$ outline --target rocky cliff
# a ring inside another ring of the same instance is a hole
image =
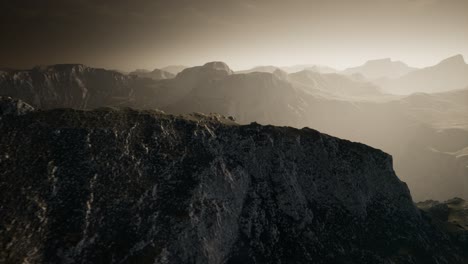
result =
[[[45,109],[66,107],[80,109],[94,108],[104,106],[129,106],[138,98],[138,94],[144,91],[147,86],[152,83],[152,79],[142,79],[131,76],[125,75],[115,71],[93,68],[78,64],[62,64],[48,66],[36,67],[30,70],[13,70],[6,72],[0,72],[0,96],[9,96],[22,99],[35,107]]]
[[[445,233],[432,226],[413,204],[407,186],[397,178],[393,170],[391,157],[380,150],[323,134],[311,129],[295,129],[287,127],[262,126],[257,124],[241,125],[217,115],[200,115],[173,116],[156,111],[101,109],[87,111],[63,110],[31,111],[23,115],[4,115],[0,122],[0,263],[462,263],[460,250]]]
[[[383,150],[394,157],[394,167],[401,179],[408,183],[414,199],[420,201],[429,199],[444,200],[457,196],[468,200],[468,161],[464,153],[468,146],[468,89],[440,94],[417,94],[406,97],[396,98],[379,93],[375,86],[358,80],[337,74],[322,74],[306,71],[287,75],[279,70],[273,73],[259,72],[247,74],[236,74],[223,62],[211,62],[204,65],[185,69],[172,79],[156,80],[131,76],[108,70],[87,67],[83,65],[52,65],[21,71],[10,70],[0,71],[0,96],[9,96],[23,100],[37,109],[65,108],[86,109],[107,106],[128,106],[141,109],[161,109],[170,113],[189,113],[193,112],[214,113],[235,117],[236,121],[243,124],[254,122],[300,128],[308,126],[339,137],[361,142]],[[462,136],[450,136],[454,127]],[[456,59],[455,64],[462,64]]]

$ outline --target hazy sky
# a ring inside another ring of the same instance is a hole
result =
[[[185,1],[171,0],[160,1],[150,0],[0,0],[0,66],[25,67],[40,64],[67,63],[83,63],[87,65],[128,70],[139,68],[153,68],[173,64],[196,65],[215,60],[224,61],[234,69],[247,68],[256,65],[267,65],[272,64],[280,66],[309,63],[322,64],[340,68],[362,64],[365,60],[387,57],[404,61],[413,66],[431,65],[444,58],[457,54],[468,56],[468,0],[287,0],[189,0]]]

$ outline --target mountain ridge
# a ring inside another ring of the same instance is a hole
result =
[[[468,64],[466,64],[462,55],[456,55],[445,59],[434,65],[413,71],[399,78],[392,80],[385,80],[375,82],[378,84],[385,90],[391,93],[404,94],[408,94],[416,92],[426,92],[433,93],[442,92],[464,88],[464,87],[468,86]]]
[[[374,148],[329,136],[309,128],[297,129],[286,127],[262,126],[258,124],[240,125],[219,115],[193,115],[175,116],[152,110],[143,110],[103,108],[89,111],[66,109],[36,111],[20,116],[6,116],[0,120],[0,146],[4,152],[0,164],[3,175],[0,186],[0,201],[7,213],[0,221],[5,228],[0,239],[0,262],[15,262],[22,260],[39,263],[61,262],[78,263],[102,262],[175,263],[271,263],[278,260],[293,263],[316,261],[323,263],[346,261],[353,263],[382,263],[390,261],[397,263],[463,263],[463,257],[458,244],[424,218],[413,203],[407,186],[398,179],[393,170],[391,156]]]
[[[383,59],[378,59],[366,61],[363,65],[355,67],[345,69],[342,73],[350,75],[358,73],[362,75],[369,80],[373,80],[383,78],[387,78],[392,79],[400,77],[409,73],[417,69],[408,66],[408,65],[400,61],[393,61],[389,58],[385,58]]]

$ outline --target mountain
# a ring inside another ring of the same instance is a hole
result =
[[[48,66],[52,71],[37,71],[42,78],[30,78],[33,71],[6,73],[0,74],[0,94],[22,99],[34,107],[41,109],[71,107],[77,109],[89,109],[105,106],[130,106],[142,109],[161,109],[170,113],[188,113],[192,112],[215,113],[234,117],[239,123],[246,124],[252,122],[301,128],[308,126],[339,137],[367,144],[385,151],[393,156],[397,173],[409,186],[416,201],[431,199],[445,200],[455,196],[468,199],[468,186],[466,180],[468,161],[461,154],[468,144],[468,90],[463,90],[434,94],[415,94],[408,96],[392,96],[379,93],[375,85],[338,74],[323,74],[307,71],[291,74],[278,70],[273,73],[257,72],[246,74],[236,74],[223,62],[212,62],[204,65],[185,69],[173,79],[158,80],[142,79],[104,70],[83,67],[83,73],[72,73],[69,67]],[[83,100],[82,87],[86,87],[87,95]],[[59,78],[50,76],[64,76]]]
[[[335,73],[338,71],[337,70],[327,66],[318,65],[310,64],[303,64],[305,65],[284,66],[285,67],[269,66],[257,66],[253,68],[248,70],[238,71],[235,73],[245,73],[260,72],[264,72],[273,73],[274,71],[279,69],[288,73],[293,73],[305,70],[308,70],[321,73]]]
[[[281,67],[281,69],[289,73],[293,73],[306,70],[312,71],[320,73],[336,73],[339,71],[335,69],[327,66],[321,65],[307,64],[303,64],[305,65],[297,65],[286,67]]]
[[[169,72],[158,69],[154,69],[153,71],[142,70],[138,70],[128,73],[131,75],[135,75],[139,77],[145,78],[149,78],[154,80],[169,79],[176,77],[174,76],[176,75]]]
[[[227,116],[235,116],[241,123],[247,123],[255,121],[265,124],[274,124],[273,120],[278,121],[275,124],[298,124],[297,121],[304,117],[305,113],[298,111],[291,113],[291,109],[299,110],[300,106],[304,104],[300,102],[300,91],[291,85],[288,81],[279,78],[275,74],[260,72],[255,72],[246,74],[233,74],[217,80],[208,80],[193,88],[189,92],[168,104],[160,106],[162,109],[171,113],[188,113],[186,112],[220,113]],[[169,90],[174,89],[170,86]]]
[[[453,239],[464,245],[464,248],[468,248],[468,202],[460,198],[454,198],[444,202],[440,202],[431,200],[417,203],[417,206],[430,216],[433,224],[450,234]],[[468,256],[468,252],[464,252],[465,257]]]
[[[281,70],[281,68],[276,66],[257,66],[248,70],[237,71],[235,72],[239,74],[244,73],[262,72],[272,73],[277,70]]]
[[[193,112],[216,113],[235,117],[239,123],[248,123],[254,121],[264,124],[284,125],[296,127],[313,126],[321,131],[355,141],[363,142],[387,151],[394,156],[396,171],[409,185],[416,200],[435,199],[445,199],[455,196],[468,197],[466,179],[468,161],[447,152],[456,152],[468,146],[468,124],[463,120],[468,120],[467,100],[464,91],[460,91],[458,95],[439,94],[417,99],[410,97],[386,97],[378,94],[371,98],[382,98],[378,101],[363,99],[353,99],[345,93],[355,94],[359,91],[377,91],[375,85],[355,81],[343,76],[334,74],[328,75],[306,71],[296,74],[289,74],[287,79],[281,78],[274,74],[257,72],[246,74],[234,74],[216,80],[206,79],[188,91],[184,96],[179,96],[166,105],[167,99],[160,102],[159,107],[170,113],[182,113]],[[163,89],[152,97],[156,98],[165,98]],[[460,129],[453,129],[457,123]],[[174,90],[169,85],[166,90]]]
[[[394,173],[391,156],[374,148],[329,136],[308,128],[298,129],[287,127],[263,126],[258,124],[240,125],[218,115],[195,115],[175,116],[152,110],[137,111],[129,109],[102,108],[90,111],[63,109],[35,111],[19,116],[7,115],[0,118],[0,141],[1,157],[0,200],[2,216],[0,220],[0,263],[11,263],[302,263],[467,263],[462,244],[431,223],[432,218],[424,216],[414,205],[407,187]]]
[[[386,97],[377,94],[370,98],[382,98],[377,101],[364,99],[354,99],[346,95],[347,90],[354,95],[359,91],[369,92],[366,96],[378,90],[373,84],[355,81],[344,76],[332,74],[328,75],[305,71],[297,74],[289,74],[287,79],[281,78],[274,74],[266,73],[235,74],[216,80],[206,80],[185,95],[167,105],[160,104],[161,109],[173,113],[201,112],[208,113],[214,112],[235,117],[241,124],[256,121],[262,124],[286,125],[296,127],[313,126],[319,130],[345,138],[369,144],[387,151],[395,157],[396,171],[409,185],[416,200],[433,199],[446,199],[455,195],[468,198],[466,179],[468,161],[449,153],[458,151],[468,146],[468,102],[467,92],[461,90],[456,94],[436,94],[420,98],[406,97]],[[153,96],[160,99],[164,93],[160,93]]]
[[[276,69],[272,74],[276,76],[278,78],[282,80],[289,81],[289,77],[288,73],[280,69]]]
[[[393,61],[389,58],[381,59],[371,60],[360,66],[346,69],[341,73],[345,74],[350,75],[358,73],[362,75],[369,80],[373,80],[383,78],[389,78],[391,79],[400,77],[409,73],[417,69],[413,68],[400,61]]]
[[[105,105],[128,105],[134,100],[133,95],[138,88],[143,87],[146,81],[137,79],[117,72],[87,67],[79,64],[63,64],[57,65],[36,67],[30,70],[12,71],[0,75],[0,95],[4,95],[22,99],[36,107],[45,109],[61,107],[67,107],[83,109],[86,108],[93,108]]]
[[[234,73],[224,62],[210,62],[203,65],[184,69],[183,71],[176,75],[176,77],[161,84],[157,93],[153,95],[155,101],[152,103],[158,106],[171,103],[186,95],[193,89],[201,85],[205,85],[207,83],[222,79]]]
[[[441,130],[457,128],[457,129],[468,130],[468,86],[464,89],[438,93],[416,93],[402,97],[399,101],[399,107],[403,107],[417,119],[425,123],[432,124],[436,129]]]
[[[460,89],[464,88],[468,86],[468,65],[466,64],[462,55],[456,55],[442,61],[436,65],[414,71],[394,80],[385,80],[378,82],[382,87],[384,89],[390,93],[403,94],[408,94],[418,92],[434,93]]]
[[[304,70],[299,72],[289,74],[289,79],[293,83],[298,84],[320,90],[329,93],[337,95],[359,96],[362,95],[376,95],[380,94],[379,88],[375,85],[366,81],[360,81],[347,77],[347,76],[334,73],[327,74],[323,74],[316,72],[308,70]]]
[[[177,65],[172,65],[161,68],[161,70],[171,73],[175,75],[176,75],[182,71],[186,68],[188,68],[187,66]]]

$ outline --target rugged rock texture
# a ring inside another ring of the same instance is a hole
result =
[[[16,116],[25,114],[29,112],[34,111],[34,108],[26,103],[20,100],[11,98],[12,97],[4,97],[0,96],[0,118],[3,116],[10,115],[14,115]]]
[[[461,252],[464,258],[468,258],[468,202],[460,198],[454,198],[444,202],[440,202],[431,200],[417,203],[417,206],[427,213],[431,220],[433,225],[437,226],[449,234],[453,240],[458,242],[465,249]]]
[[[0,121],[0,255],[0,263],[393,263],[462,263],[457,246],[443,233],[432,227],[413,204],[407,186],[393,173],[391,156],[365,145],[335,138],[307,128],[299,130],[287,127],[262,126],[257,124],[241,125],[217,115],[205,116],[200,114],[176,117],[155,111],[101,109],[92,111],[64,110],[38,111],[19,116],[5,115]]]
[[[308,126],[339,137],[365,143],[391,154],[394,158],[394,167],[401,179],[408,183],[414,199],[420,201],[430,199],[445,200],[455,196],[468,198],[468,90],[462,90],[437,94],[418,94],[390,99],[379,93],[375,86],[358,79],[334,74],[322,74],[306,71],[287,75],[279,70],[274,73],[258,72],[247,74],[234,74],[224,62],[212,62],[204,65],[185,69],[172,79],[155,80],[132,77],[118,72],[91,68],[80,65],[60,65],[38,68],[28,71],[10,71],[0,72],[0,94],[24,100],[37,109],[72,107],[78,109],[91,109],[104,106],[129,106],[141,109],[160,109],[172,113],[189,113],[193,112],[214,113],[235,117],[238,122],[244,124],[255,122],[262,124],[285,125],[300,128]]]
[[[385,58],[383,59],[371,60],[362,65],[357,67],[349,68],[343,71],[344,74],[352,75],[357,73],[362,74],[366,79],[373,80],[381,78],[398,78],[418,69],[413,68],[400,61],[393,61],[389,58]]]
[[[40,67],[36,67],[30,70],[14,70],[0,74],[0,95],[10,96],[15,98],[19,98],[36,107],[45,109],[67,107],[81,109],[93,108],[110,105],[122,105],[127,106],[132,104],[135,100],[137,93],[142,92],[150,80],[148,79],[140,79],[113,71],[101,69],[92,68],[77,64],[64,64]]]

